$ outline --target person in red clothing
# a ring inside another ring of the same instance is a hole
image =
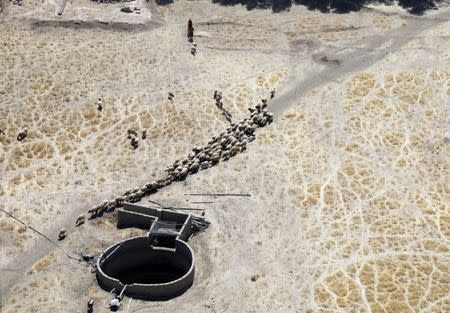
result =
[[[190,18],[188,21],[188,27],[187,34],[189,42],[193,42],[194,30],[193,24]]]

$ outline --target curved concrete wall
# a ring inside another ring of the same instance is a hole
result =
[[[194,261],[194,255],[192,250],[187,243],[177,239],[175,249],[152,247],[148,237],[137,237],[131,238],[109,247],[97,261],[97,278],[101,287],[109,292],[114,288],[119,292],[124,288],[125,284],[111,274],[141,266],[153,262],[159,258],[161,263],[168,261],[184,273],[182,276],[172,281],[162,283],[148,284],[134,283],[127,286],[124,293],[128,296],[139,299],[154,300],[160,300],[172,298],[185,292],[193,283],[195,270]]]

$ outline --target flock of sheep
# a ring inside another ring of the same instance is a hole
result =
[[[166,175],[158,180],[148,183],[141,187],[132,189],[127,191],[122,195],[110,201],[105,200],[88,211],[92,218],[100,216],[105,212],[110,212],[119,207],[125,202],[138,202],[145,196],[151,194],[175,181],[180,181],[185,179],[189,174],[193,174],[200,170],[206,169],[216,164],[221,160],[225,161],[241,152],[245,150],[247,143],[254,140],[256,128],[265,126],[273,122],[273,113],[268,111],[266,101],[263,99],[263,104],[249,109],[250,113],[250,117],[244,119],[238,123],[233,123],[223,132],[220,135],[212,137],[206,146],[198,146],[193,148],[186,158],[176,161],[165,169]]]

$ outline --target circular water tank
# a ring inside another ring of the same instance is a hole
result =
[[[194,278],[194,257],[192,249],[183,241],[179,240],[174,240],[174,247],[170,248],[166,247],[153,247],[148,237],[137,237],[123,241],[108,248],[100,257],[97,262],[97,278],[101,287],[110,292],[114,287],[118,293],[126,286],[124,294],[131,297],[140,299],[157,300],[170,299],[183,293],[192,285]]]

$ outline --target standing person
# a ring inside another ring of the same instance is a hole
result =
[[[188,26],[187,35],[189,42],[193,42],[194,33],[194,29],[193,24],[191,19],[189,19],[188,22]]]

